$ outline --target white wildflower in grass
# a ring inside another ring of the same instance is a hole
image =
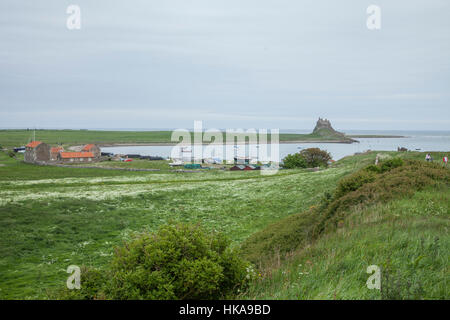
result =
[[[90,244],[90,241],[85,241],[80,243],[77,245],[81,248],[85,248],[84,247]]]

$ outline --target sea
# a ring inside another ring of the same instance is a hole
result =
[[[271,149],[278,153],[281,160],[287,155],[301,151],[302,149],[315,147],[329,152],[334,160],[338,160],[346,156],[364,152],[368,150],[385,151],[396,151],[398,147],[402,147],[412,151],[437,151],[450,152],[450,131],[413,131],[357,130],[348,130],[344,132],[348,135],[389,135],[402,136],[399,138],[353,138],[359,142],[350,144],[332,143],[280,143],[278,147],[278,151],[270,146],[258,145],[238,145],[232,148],[228,147],[218,148],[214,146],[203,145],[204,158],[208,157],[225,159],[233,156],[252,157],[255,151],[262,150],[267,147],[267,154],[271,157]],[[165,158],[186,156],[195,151],[175,146],[167,146],[160,145],[156,146],[127,146],[101,147],[102,152],[107,152],[117,154],[139,154],[145,156],[159,156]],[[308,133],[308,130],[280,130],[280,133]]]

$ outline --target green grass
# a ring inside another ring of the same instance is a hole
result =
[[[248,238],[243,245],[244,255],[259,265],[261,276],[242,297],[250,299],[446,299],[450,296],[448,270],[450,243],[448,235],[450,207],[450,171],[441,165],[407,160],[403,165],[377,175],[352,191],[336,193],[309,210],[280,220]],[[371,265],[378,265],[382,271],[382,290],[369,290],[366,286],[367,277],[366,268]],[[368,173],[360,170],[359,175]]]
[[[71,264],[93,266],[101,269],[109,263],[114,248],[135,233],[158,228],[169,221],[200,222],[205,229],[221,231],[231,238],[234,246],[238,246],[252,235],[263,230],[270,225],[303,212],[320,203],[325,193],[332,193],[341,178],[374,161],[377,152],[344,158],[328,169],[316,172],[304,170],[281,170],[274,176],[262,176],[259,171],[235,172],[217,170],[203,170],[197,173],[155,172],[134,172],[114,170],[46,167],[22,163],[21,158],[13,159],[0,151],[0,299],[45,298],[49,290],[63,286],[67,278],[66,268]],[[448,247],[448,239],[444,233],[448,216],[440,214],[424,218],[421,211],[444,212],[449,208],[443,204],[447,190],[422,190],[415,202],[402,198],[384,205],[405,207],[402,212],[412,215],[412,223],[401,233],[391,236],[403,239],[411,234],[417,242],[423,236],[425,246],[435,242],[430,234],[439,236],[439,258]],[[391,235],[383,231],[379,234],[367,224],[367,232],[363,228],[355,230],[350,241],[339,246],[342,229],[323,238],[307,250],[317,250],[312,256],[301,249],[296,257],[301,265],[312,259],[323,266],[320,275],[331,267],[329,278],[317,279],[317,289],[311,279],[310,297],[328,297],[335,282],[325,285],[333,276],[339,278],[342,272],[330,256],[327,263],[322,254],[338,250],[354,260],[364,254],[356,244],[368,233],[368,240]],[[287,283],[282,271],[294,270],[295,261],[286,260],[256,285],[243,297],[292,298],[307,297],[300,291],[285,291],[281,285]],[[382,152],[384,156],[397,156],[423,159],[424,154],[410,153]],[[345,223],[348,231],[363,216],[355,211]],[[345,291],[346,283],[342,280],[338,284],[343,288],[338,297],[357,297],[356,291]],[[436,231],[424,223],[425,232],[418,232],[412,227],[429,221]],[[432,271],[433,277],[441,276],[439,264],[435,264]],[[357,267],[353,267],[359,272],[357,278],[368,277]],[[389,230],[392,221],[384,226],[380,220],[380,227]],[[397,217],[396,224],[401,225],[405,220]],[[381,209],[384,204],[377,204],[372,210]],[[371,297],[376,293],[370,292],[360,297]],[[357,280],[351,280],[347,286],[353,286]],[[380,260],[369,261],[374,264],[385,262]],[[436,289],[435,295],[440,296],[440,289]],[[414,212],[408,205],[414,206]]]
[[[449,299],[449,264],[450,240],[448,235],[449,223],[449,189],[432,189],[418,192],[410,198],[393,200],[387,203],[373,205],[363,211],[355,209],[351,211],[344,224],[335,232],[326,235],[312,245],[295,251],[289,260],[279,266],[274,265],[273,269],[253,285],[242,298],[253,299],[421,299]],[[369,276],[365,271],[370,264],[381,267],[383,295],[380,291],[367,289],[366,282]]]
[[[91,143],[103,144],[126,143],[140,144],[151,143],[174,143],[171,139],[172,131],[106,131],[84,130],[36,130],[36,140],[45,142],[51,145],[61,144],[66,146],[73,145],[77,145]],[[25,145],[33,138],[33,130],[0,130],[0,146],[11,148]],[[280,134],[279,138],[281,142],[301,141],[342,140],[342,137],[337,137],[333,135],[303,134]],[[270,134],[267,139],[270,143]]]
[[[156,169],[160,170],[169,171],[177,168],[173,168],[169,165],[170,161],[166,160],[154,160],[150,161],[148,160],[134,159],[130,162],[114,161],[106,161],[90,163],[87,165],[100,168],[111,168],[134,169]],[[73,167],[80,166],[84,166],[87,164],[74,164]]]
[[[153,173],[136,175],[122,170],[118,176],[96,176],[108,170],[42,167],[29,165],[40,172],[19,174],[20,169],[29,169],[22,163],[3,158],[1,162],[12,168],[16,165],[17,172],[9,173],[9,178],[2,175],[0,197],[0,298],[46,298],[46,290],[63,285],[68,277],[64,270],[71,264],[92,266],[102,268],[109,260],[114,247],[134,233],[155,229],[168,221],[199,222],[209,230],[218,230],[228,235],[236,246],[253,233],[282,218],[300,211],[318,201],[322,191],[331,189],[339,178],[352,170],[348,167],[340,167],[317,172],[309,172],[305,170],[282,170],[275,176],[264,176],[257,172],[235,172],[215,170],[207,170],[197,173]],[[56,176],[54,169],[67,170],[65,175]],[[83,170],[93,176],[87,177],[82,174]],[[32,176],[25,180],[27,174]]]

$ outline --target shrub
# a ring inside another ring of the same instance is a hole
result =
[[[297,168],[309,168],[323,166],[328,166],[328,163],[331,159],[331,155],[327,152],[318,148],[309,148],[301,151],[299,153],[287,155],[283,160],[283,167],[288,169]]]
[[[301,151],[299,154],[304,158],[306,162],[308,167],[328,166],[328,162],[332,159],[330,154],[326,151],[322,150],[318,148],[309,148]]]
[[[229,248],[229,241],[220,235],[207,234],[198,226],[178,224],[162,226],[155,234],[146,234],[117,249],[112,265],[112,280],[107,293],[114,299],[214,299],[230,297],[241,287],[246,284],[247,268],[249,264],[240,259],[236,251]]]
[[[373,164],[368,166],[364,169],[367,171],[377,173],[381,173],[381,167]]]
[[[362,170],[340,180],[336,188],[334,198],[339,198],[352,191],[355,191],[363,185],[375,181],[376,175],[372,169],[370,170]]]
[[[283,167],[288,169],[299,168],[306,168],[307,166],[306,160],[304,158],[300,153],[296,153],[294,154],[290,154],[286,156],[283,160]]]
[[[340,219],[344,218],[349,209],[356,206],[362,206],[379,202],[385,202],[395,198],[399,198],[403,196],[410,196],[428,186],[446,185],[450,185],[450,171],[437,165],[430,164],[418,161],[408,161],[400,166],[382,174],[377,175],[364,169],[342,180],[337,187],[334,199],[322,213],[321,221],[315,229],[314,234],[316,235],[324,231],[327,226],[333,228]],[[396,161],[393,165],[397,165],[401,162]]]
[[[381,164],[380,171],[382,173],[386,172],[398,167],[402,166],[404,163],[402,159],[400,158],[394,158],[382,162]]]

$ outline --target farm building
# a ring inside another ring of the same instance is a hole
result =
[[[40,141],[33,141],[31,142],[25,146],[25,150],[24,161],[30,163],[36,162],[49,161],[50,159],[50,146],[47,144]]]
[[[101,155],[101,151],[99,147],[97,145],[93,144],[87,144],[82,148],[81,152],[91,152],[93,154],[94,158],[99,158]]]
[[[94,160],[95,158],[94,154],[91,152],[60,152],[59,155],[59,160],[62,162],[90,162]]]
[[[63,147],[51,147],[50,152],[50,159],[51,161],[55,161],[58,160],[59,153],[64,151]]]
[[[259,166],[251,165],[236,165],[232,167],[231,166],[230,171],[236,171],[243,170],[247,171],[256,170],[260,170],[260,168]]]
[[[260,167],[258,166],[252,165],[248,165],[246,166],[245,166],[244,170],[260,170]]]

